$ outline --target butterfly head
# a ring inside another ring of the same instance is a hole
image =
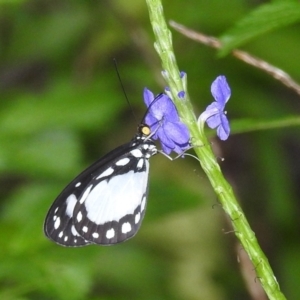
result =
[[[143,123],[141,123],[138,127],[136,136],[133,138],[131,146],[136,147],[137,143],[141,148],[145,148],[141,151],[145,152],[143,151],[150,152],[146,154],[147,158],[149,153],[150,155],[149,157],[156,154],[157,153],[157,149],[153,139],[152,138],[155,132],[153,132],[149,126]]]
[[[144,124],[140,124],[138,127],[138,133],[146,138],[151,136],[151,129],[148,125]]]

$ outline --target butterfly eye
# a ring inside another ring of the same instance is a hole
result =
[[[149,126],[145,125],[142,125],[140,129],[141,133],[146,136],[149,136],[151,134],[151,130]]]

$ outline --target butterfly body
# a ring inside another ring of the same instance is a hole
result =
[[[143,125],[132,141],[113,150],[93,164],[74,179],[62,192],[54,202],[49,211],[44,226],[44,230],[47,237],[59,244],[65,246],[81,246],[92,244],[110,245],[122,242],[134,236],[139,228],[145,213],[148,190],[149,158],[157,153],[157,149],[153,141],[149,138],[150,132],[148,127]]]

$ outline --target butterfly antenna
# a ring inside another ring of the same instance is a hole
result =
[[[117,61],[116,58],[113,58],[113,60],[115,68],[119,82],[127,103],[137,123],[137,119],[132,106],[127,96],[123,83],[121,79],[120,73],[118,67]]]

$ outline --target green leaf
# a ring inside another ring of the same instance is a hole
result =
[[[38,133],[44,130],[63,129],[89,129],[106,125],[111,121],[112,117],[121,109],[125,102],[120,101],[117,92],[115,94],[108,89],[110,85],[106,82],[96,81],[87,88],[79,85],[76,86],[67,80],[63,79],[55,82],[50,89],[42,95],[24,94],[20,94],[18,98],[6,106],[0,113],[0,126],[2,129],[1,134],[8,136],[14,135],[18,136]],[[105,94],[105,98],[100,96]]]
[[[27,1],[25,0],[0,0],[0,5],[15,4],[21,4]]]
[[[9,55],[8,59],[17,57],[20,61],[28,58],[35,59],[39,59],[50,58],[54,63],[60,56],[68,54],[69,49],[77,45],[84,34],[88,26],[90,21],[86,11],[83,7],[78,8],[74,7],[71,9],[58,11],[54,14],[39,14],[41,15],[23,14],[14,22],[15,30],[10,42],[7,46]]]
[[[300,120],[299,116],[286,116],[288,117],[283,117],[275,119],[264,120],[256,119],[246,119],[246,118],[238,120],[234,120],[232,123],[232,133],[243,133],[256,131],[263,130],[263,131],[271,129],[279,129],[287,127],[292,127],[297,126],[298,128],[300,124]]]
[[[227,54],[232,50],[246,43],[255,38],[279,28],[293,24],[300,20],[300,3],[293,1],[286,1],[284,2],[278,2],[261,6],[241,20],[237,22],[235,26],[229,30],[220,38],[223,46],[219,52],[219,55],[223,56]]]
[[[2,146],[0,152],[0,170],[2,171],[6,170],[9,172],[19,172],[27,176],[30,175],[36,178],[39,178],[47,176],[54,176],[58,178],[62,178],[67,174],[70,176],[76,172],[80,166],[81,154],[81,148],[80,141],[77,135],[70,131],[56,130],[58,131],[46,131],[35,135],[11,139],[10,137],[0,135],[0,142]]]

